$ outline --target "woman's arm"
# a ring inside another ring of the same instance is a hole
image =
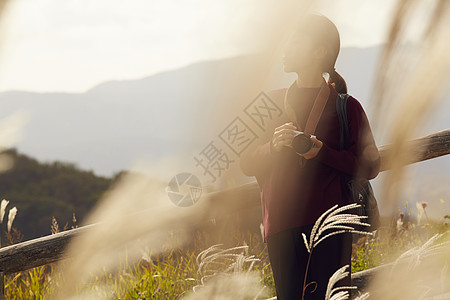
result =
[[[263,175],[268,167],[272,162],[273,158],[279,154],[284,147],[290,146],[295,135],[296,125],[295,127],[291,121],[275,128],[270,138],[261,144],[245,152],[240,161],[240,167],[244,174],[248,176],[254,176]]]
[[[339,151],[328,147],[324,142],[317,156],[318,160],[327,165],[349,175],[370,179],[374,178],[378,175],[380,168],[380,156],[374,140],[368,119],[360,103],[352,97],[349,97],[347,105],[347,113],[349,125],[350,137],[350,147],[345,150]]]
[[[240,166],[243,173],[248,176],[255,176],[262,175],[270,162],[273,151],[271,140],[266,142],[250,149],[243,153],[242,157],[240,159]]]
[[[256,145],[253,145],[243,153],[240,159],[240,166],[243,173],[248,176],[254,176],[263,175],[274,157],[278,152],[279,148],[290,143],[288,136],[280,138],[278,135],[282,133],[286,133],[289,129],[295,129],[285,123],[290,121],[288,117],[283,113],[279,116],[275,116],[275,119],[267,120],[265,131],[265,135],[261,136]],[[284,100],[287,88],[272,90],[266,93],[267,97],[273,102],[276,107],[280,108],[284,106]],[[277,137],[276,141],[277,145],[275,148],[272,141]],[[285,125],[278,126],[283,123]]]

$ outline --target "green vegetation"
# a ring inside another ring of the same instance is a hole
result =
[[[196,258],[200,252],[211,246],[212,238],[205,232],[197,231],[194,237],[194,243],[187,247],[174,249],[167,253],[143,255],[139,260],[133,263],[129,262],[126,255],[118,265],[117,270],[94,275],[89,280],[82,289],[78,289],[79,293],[87,292],[91,293],[96,292],[109,299],[179,299],[192,292],[194,287],[202,285]],[[382,264],[394,261],[400,254],[413,246],[421,245],[436,232],[446,231],[447,227],[440,224],[427,224],[419,226],[411,224],[400,230],[394,227],[384,227],[373,237],[361,237],[354,245],[354,251],[352,259],[352,272],[356,272]],[[54,263],[18,273],[6,275],[5,299],[44,299],[43,296],[51,291],[52,287],[57,287],[59,281],[58,272]],[[267,295],[271,297],[276,296],[271,267],[268,258],[267,248],[258,234],[234,232],[234,240],[238,241],[235,246],[249,245],[247,249],[240,251],[247,256],[253,255],[257,260],[252,268],[258,275],[261,284],[267,288]],[[69,258],[60,265],[64,269],[64,264],[71,263]]]
[[[386,225],[375,232],[374,236],[367,236],[359,238],[357,242],[353,244],[352,265],[352,273],[357,272],[394,261],[399,255],[415,247],[422,245],[431,238],[434,234],[448,232],[448,225],[446,216],[444,216],[443,221],[432,221],[427,217],[423,220],[423,215],[427,216],[426,208],[428,204],[425,202],[417,203],[417,219],[413,222],[411,218],[412,209],[410,208],[408,213],[399,210],[399,214],[397,219],[383,221]],[[440,203],[445,204],[443,198]],[[407,203],[405,203],[405,209],[407,209]]]
[[[79,223],[95,205],[105,191],[111,186],[113,179],[96,176],[92,171],[82,171],[72,164],[59,162],[43,163],[19,153],[14,149],[3,153],[11,156],[15,163],[12,169],[0,175],[0,197],[11,201],[10,205],[17,207],[18,213],[14,222],[15,227],[19,228],[25,240],[50,234],[50,221],[53,215],[62,225],[71,223],[74,212]]]
[[[79,288],[79,293],[87,292],[92,293],[96,292],[109,299],[179,299],[191,292],[195,286],[201,285],[201,277],[198,273],[198,266],[196,260],[197,255],[208,246],[206,245],[210,239],[205,232],[197,232],[192,247],[174,249],[167,253],[143,255],[136,263],[129,263],[126,255],[120,263],[116,271],[93,275],[81,290]],[[52,287],[57,287],[60,279],[55,263],[21,272],[5,275],[5,299],[45,299],[44,296],[51,292]],[[237,238],[247,241],[248,245],[247,255],[254,255],[261,260],[256,262],[252,269],[260,274],[261,283],[272,289],[270,293],[275,294],[272,275],[267,253],[259,236],[253,236],[249,233],[236,233]],[[64,264],[70,264],[70,259],[66,259],[60,266],[64,269]]]
[[[5,234],[6,244],[13,244],[23,240],[22,229],[26,239],[68,229],[71,225],[76,226],[77,221],[72,221],[73,212],[81,220],[115,180],[96,176],[92,173],[79,170],[73,165],[56,162],[44,164],[11,150],[8,154],[16,160],[15,168],[0,175],[0,189],[3,193],[2,197],[11,201],[19,210],[11,232]],[[125,254],[115,270],[92,275],[83,286],[78,289],[78,294],[95,292],[107,299],[180,299],[195,289],[207,284],[205,273],[199,272],[199,266],[196,259],[199,253],[215,244],[217,240],[206,231],[196,231],[191,244],[160,254],[145,253],[138,260],[131,262]],[[356,241],[353,247],[352,264],[351,268],[353,273],[394,261],[402,253],[411,248],[422,245],[436,233],[448,232],[448,215],[444,216],[442,223],[430,222],[426,211],[427,203],[417,203],[417,212],[420,221],[414,223],[410,221],[411,208],[408,214],[400,212],[398,217],[379,229],[374,236],[363,236]],[[63,281],[55,264],[50,264],[5,276],[5,299],[43,299]],[[240,250],[247,257],[256,258],[250,269],[257,274],[260,284],[265,287],[268,297],[276,296],[271,267],[266,246],[262,241],[260,233],[243,232],[238,230],[229,230],[230,244],[223,245],[223,249],[245,245],[249,247]],[[70,257],[57,266],[63,268],[66,264],[70,264]],[[229,265],[224,264],[219,271],[224,271]],[[59,226],[57,220],[61,222],[66,226]],[[5,228],[0,229],[5,232]]]

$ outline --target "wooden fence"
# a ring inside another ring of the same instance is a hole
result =
[[[0,300],[4,299],[4,274],[23,271],[32,268],[47,264],[52,263],[65,258],[65,248],[72,238],[85,232],[98,225],[90,225],[74,229],[8,246],[0,249]],[[254,182],[234,188],[211,193],[208,199],[212,202],[214,209],[209,212],[205,219],[210,219],[225,214],[260,205],[259,186]],[[408,163],[414,163],[450,154],[450,128],[409,142],[408,146],[413,148],[416,155]],[[377,270],[384,267],[383,266],[352,274],[352,283],[360,289],[363,289],[367,283]],[[379,148],[382,164],[381,171],[389,170],[388,159],[391,152],[392,145],[387,145]]]

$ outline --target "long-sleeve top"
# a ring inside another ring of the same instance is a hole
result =
[[[350,134],[350,146],[339,152],[340,131],[336,105],[337,92],[332,85],[328,85],[330,89],[330,94],[325,107],[314,134],[323,144],[317,156],[306,161],[303,165],[298,162],[302,159],[292,148],[284,147],[278,152],[274,150],[271,140],[275,128],[291,120],[286,112],[286,108],[294,110],[298,128],[303,130],[319,89],[311,88],[298,88],[294,83],[289,90],[286,107],[280,95],[284,95],[285,90],[278,90],[274,95],[278,98],[278,104],[285,107],[284,113],[267,132],[266,140],[244,153],[240,161],[241,170],[248,176],[255,176],[260,187],[260,191],[265,244],[269,235],[288,229],[306,225],[313,224],[321,214],[336,204],[341,206],[349,203],[349,194],[343,184],[342,174],[352,175],[370,179],[377,177],[380,166],[380,157],[374,141],[367,117],[361,105],[354,97],[350,96],[347,102],[347,115]]]

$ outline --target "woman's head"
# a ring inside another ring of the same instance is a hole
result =
[[[336,27],[329,19],[324,16],[316,14],[308,14],[303,19],[294,33],[288,46],[285,52],[285,58],[284,60],[286,72],[295,72],[300,73],[315,70],[329,74],[329,82],[335,84],[336,90],[342,93],[347,93],[346,84],[342,77],[335,71],[335,65],[340,49],[340,38],[339,33]]]

